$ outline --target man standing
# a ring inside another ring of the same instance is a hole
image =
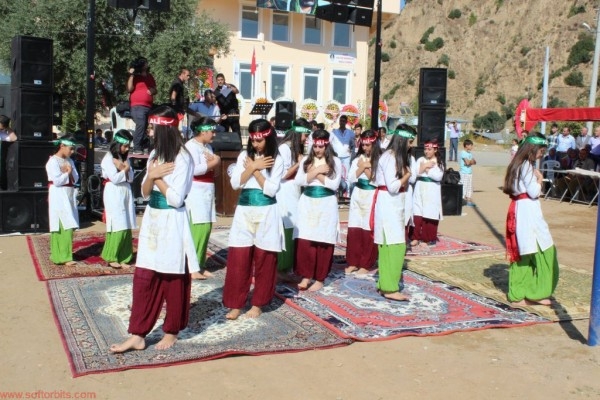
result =
[[[181,68],[179,75],[175,79],[172,84],[169,91],[171,104],[178,114],[184,114],[187,106],[184,96],[184,87],[185,83],[189,80],[190,76],[189,70],[185,68]]]
[[[576,138],[576,142],[577,148],[581,150],[582,149],[586,147],[589,143],[591,138],[589,134],[588,133],[588,128],[584,126],[581,129],[580,135]]]
[[[556,146],[557,156],[561,159],[567,155],[567,150],[571,149],[575,150],[577,147],[575,139],[570,133],[569,127],[562,127],[562,134],[557,136],[556,142]]]
[[[241,134],[239,120],[239,106],[236,94],[239,93],[238,89],[232,84],[226,83],[224,75],[220,73],[216,75],[217,87],[215,91],[216,98],[221,114],[220,125],[224,127],[225,131],[237,132],[241,139]]]
[[[450,136],[450,150],[449,161],[458,161],[458,141],[460,132],[456,121],[454,121],[449,124]]]
[[[558,125],[554,122],[551,126],[551,131],[550,136],[549,134],[547,138],[548,144],[548,150],[553,149],[551,148],[556,148],[558,135]]]
[[[130,66],[127,84],[127,89],[130,95],[131,116],[135,124],[135,129],[132,154],[142,154],[144,145],[147,140],[146,132],[148,123],[148,115],[153,103],[153,97],[157,92],[154,77],[150,74],[148,62],[146,58],[140,57],[133,62]]]
[[[346,128],[347,120],[347,116],[343,115],[339,119],[339,128],[333,130],[333,134],[339,143],[332,141],[332,146],[341,162],[343,167],[343,173],[341,186],[343,187],[343,191],[344,197],[349,197],[349,193],[350,189],[349,185],[348,176],[350,165],[351,156],[353,155],[355,143],[354,138],[354,132],[351,130]]]

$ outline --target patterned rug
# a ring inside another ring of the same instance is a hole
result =
[[[409,260],[407,265],[409,269],[437,281],[441,281],[474,293],[508,304],[506,297],[508,287],[508,273],[509,265],[501,253],[477,258],[463,258],[459,260],[454,258],[430,260],[422,259]],[[554,295],[556,301],[552,307],[540,306],[528,306],[522,308],[553,321],[565,321],[589,318],[592,275],[591,273],[560,264],[560,276],[558,285]]]
[[[279,299],[275,299],[259,319],[240,319],[230,322],[225,319],[226,309],[221,305],[224,270],[215,272],[215,277],[208,280],[192,282],[192,303],[189,326],[179,334],[179,340],[173,348],[165,351],[156,351],[153,346],[162,336],[161,319],[147,338],[147,349],[143,351],[133,351],[117,355],[111,354],[108,350],[111,344],[123,341],[128,335],[129,305],[131,300],[132,276],[126,275],[47,280],[47,285],[57,324],[75,377],[88,374],[210,360],[236,354],[253,355],[272,353],[291,352],[332,347],[350,344],[351,340],[341,338],[337,334],[303,312],[289,306]]]
[[[335,330],[343,337],[361,341],[387,340],[404,336],[423,336],[448,334],[453,332],[505,327],[513,327],[548,322],[548,320],[518,309],[513,309],[498,302],[440,282],[435,282],[421,275],[405,270],[403,276],[404,293],[410,297],[410,302],[397,302],[384,299],[376,290],[377,274],[359,275],[345,275],[343,269],[334,269],[326,281],[324,288],[317,292],[298,291],[290,286],[279,285],[276,292],[296,307],[307,311],[323,321],[326,325]]]

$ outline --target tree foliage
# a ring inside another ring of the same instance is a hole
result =
[[[118,98],[127,99],[127,93],[125,87],[129,63],[138,56],[146,56],[157,83],[158,94],[155,98],[156,102],[166,101],[168,88],[182,66],[192,69],[204,66],[213,66],[213,59],[208,55],[211,48],[226,55],[230,44],[228,28],[205,13],[196,14],[197,0],[179,0],[171,2],[171,10],[165,13],[143,10],[138,10],[136,24],[132,20],[133,11],[109,7],[106,0],[95,0],[95,47],[94,70],[98,93],[96,104],[99,111],[103,106],[110,107]],[[19,35],[53,38],[54,54],[54,71],[55,91],[63,95],[63,106],[66,112],[77,112],[84,116],[86,94],[88,1],[57,0],[42,1],[2,0],[0,4],[0,13],[3,17],[3,22],[0,26],[0,37],[9,38],[0,42],[0,69],[10,72],[10,38]]]
[[[473,120],[473,124],[474,128],[479,129],[489,130],[493,132],[497,132],[501,130],[504,126],[506,119],[499,114],[495,111],[490,111],[483,116],[476,115]]]
[[[593,52],[595,46],[594,39],[591,35],[585,34],[581,34],[578,41],[574,44],[570,50],[567,62],[568,66],[572,67],[582,63],[587,63],[591,61]]]

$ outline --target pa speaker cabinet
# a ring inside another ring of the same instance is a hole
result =
[[[11,117],[13,121],[13,128],[18,138],[24,140],[43,140],[48,141],[52,139],[53,105],[53,94],[50,92],[43,92],[18,88],[12,88],[11,95],[11,106],[12,108]]]
[[[11,89],[10,85],[6,84],[2,84],[0,87],[0,115],[4,115],[10,118],[11,112]]]
[[[443,215],[447,216],[454,215],[462,216],[462,198],[463,184],[441,184],[442,207],[442,211]]]
[[[292,123],[296,117],[296,103],[293,101],[281,101],[275,103],[275,108],[276,112],[275,117],[275,128],[278,130],[287,130],[291,128]]]
[[[446,123],[446,112],[445,108],[421,108],[420,106],[418,121],[418,143],[421,145],[428,141],[437,140],[439,146],[444,146]]]
[[[131,9],[135,9],[139,6],[141,1],[139,0],[108,0],[108,5],[112,7],[118,8]]]
[[[7,190],[41,190],[47,188],[48,181],[45,166],[49,158],[55,151],[55,146],[49,142],[27,141],[17,141],[12,143],[8,151],[6,160],[7,182]]]
[[[6,192],[0,192],[0,232],[5,233],[11,233],[18,232],[22,233],[41,232],[49,232],[48,203],[48,191],[24,192]]]
[[[53,89],[53,42],[51,39],[27,36],[16,36],[12,39],[11,46],[11,84],[13,88],[18,87],[28,89],[34,89],[40,91],[51,92]]]
[[[239,133],[235,132],[217,132],[212,141],[211,144],[212,147],[215,152],[220,151],[241,151],[242,147],[241,137]]]
[[[447,69],[443,68],[421,68],[420,71],[419,99],[420,107],[446,107],[447,76]]]
[[[347,23],[361,26],[365,26],[370,27],[372,24],[373,10],[365,8],[354,8],[350,10],[349,15]]]
[[[139,6],[139,8],[153,11],[166,12],[170,11],[170,0],[141,0]]]

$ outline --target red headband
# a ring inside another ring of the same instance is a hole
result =
[[[433,143],[427,142],[429,143],[425,143],[424,147],[427,148],[436,149],[438,148],[438,144],[437,143]]]
[[[253,139],[262,139],[267,137],[271,134],[272,130],[273,129],[269,128],[266,130],[258,132],[250,133],[249,134],[250,138]]]
[[[179,120],[175,118],[162,117],[156,116],[150,116],[148,122],[155,125],[169,126],[178,127],[179,124]]]
[[[363,138],[360,139],[362,145],[363,144],[370,144],[374,143],[377,139],[376,135],[371,137],[367,137]]]
[[[321,146],[325,146],[329,144],[329,140],[322,139],[318,139],[313,141],[313,145]]]

